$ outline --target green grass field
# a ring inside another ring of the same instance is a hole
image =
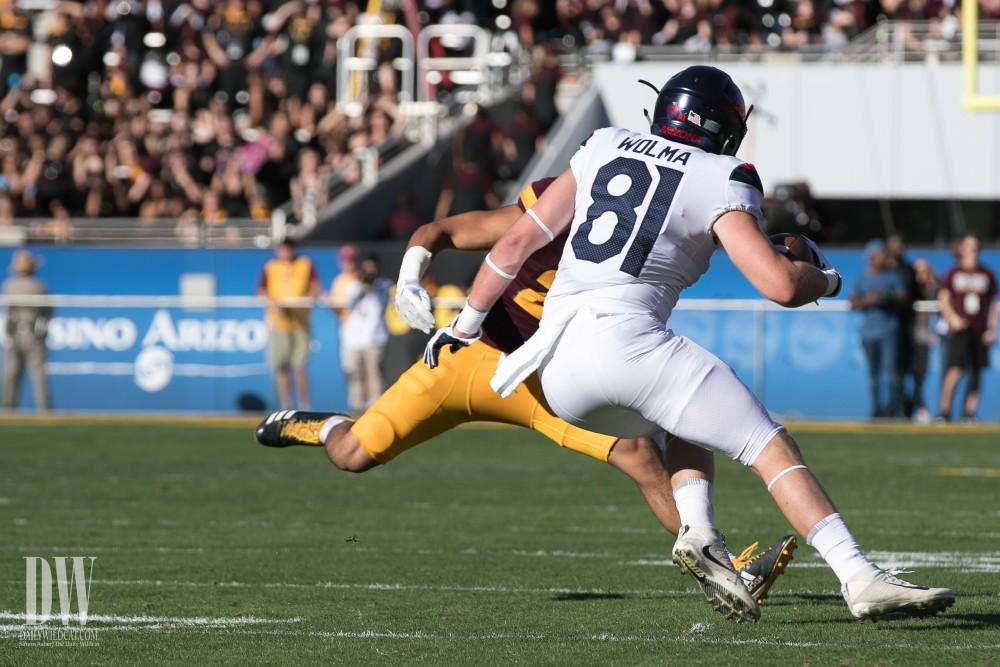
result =
[[[959,600],[947,614],[929,619],[864,624],[852,620],[839,595],[836,580],[804,543],[755,626],[735,626],[716,614],[668,559],[672,540],[657,525],[629,481],[611,468],[563,450],[524,430],[460,429],[363,476],[336,471],[316,449],[267,450],[254,443],[251,427],[0,423],[0,664],[371,664],[735,664],[839,665],[1000,664],[1000,435],[987,433],[801,434],[801,447],[865,547],[885,565],[911,566],[913,581],[954,588]],[[21,639],[25,607],[25,556],[95,556],[86,638],[49,647]],[[757,479],[734,464],[719,464],[716,501],[718,522],[735,550],[756,539],[767,544],[787,530]]]

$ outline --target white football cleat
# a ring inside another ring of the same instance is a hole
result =
[[[722,535],[714,530],[699,530],[684,525],[673,548],[673,561],[681,568],[682,572],[693,576],[707,599],[714,609],[737,623],[754,623],[760,618],[760,608],[732,565]]]
[[[916,585],[896,577],[894,572],[878,569],[873,572],[866,572],[844,583],[841,592],[853,616],[859,619],[868,619],[872,620],[928,616],[943,611],[955,602],[954,592],[946,588],[932,588]]]

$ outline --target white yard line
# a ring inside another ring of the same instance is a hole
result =
[[[23,640],[32,641],[31,634],[42,633],[38,639],[44,641],[46,632],[85,634],[100,632],[151,632],[198,628],[205,630],[215,630],[278,624],[297,624],[304,620],[300,617],[277,619],[248,616],[227,617],[126,615],[88,614],[86,626],[80,626],[78,615],[54,615],[42,623],[27,625],[28,615],[21,612],[0,611],[0,620],[20,622],[20,623],[0,623],[0,637],[19,637]]]
[[[494,642],[528,642],[651,643],[730,646],[756,646],[782,648],[832,648],[851,649],[864,648],[855,644],[809,641],[794,641],[763,637],[750,639],[743,639],[709,636],[707,630],[666,636],[625,634],[621,635],[607,632],[573,635],[544,635],[540,634],[493,632],[462,635],[433,633],[418,629],[414,630],[371,629],[353,630],[339,629],[331,630],[271,629],[250,627],[255,624],[168,623],[140,624],[127,624],[79,627],[46,626],[61,632],[95,632],[172,633],[180,631],[210,633],[222,636],[268,636],[325,639],[383,640],[475,643]],[[954,645],[938,644],[934,648],[938,650],[992,651],[1000,648],[1000,644],[958,644]],[[34,626],[0,624],[0,636],[15,636]],[[886,648],[925,651],[928,647],[909,643],[881,643]],[[257,619],[257,624],[291,622],[298,619]],[[236,620],[223,618],[218,621]]]
[[[623,558],[623,553],[536,549],[518,549],[498,551],[486,551],[473,548],[458,550],[409,549],[352,545],[350,551],[365,553],[403,554],[409,556],[453,556],[547,558],[616,560],[619,565],[634,566],[673,566],[666,552]],[[885,568],[943,568],[965,573],[1000,574],[1000,551],[978,552],[945,551],[937,552],[909,551],[905,552],[885,551],[868,551],[868,557]],[[79,545],[73,546],[38,545],[28,546],[20,545],[15,548],[21,553],[50,553],[55,552],[92,554],[146,552],[191,554],[231,552],[240,553],[300,552],[301,548],[292,549],[255,547],[209,548],[144,545],[108,547]],[[808,553],[796,558],[791,568],[823,568],[827,566],[816,555]]]
[[[282,619],[272,619],[249,616],[225,617],[201,617],[167,616],[88,614],[87,618],[88,622],[144,625],[155,624],[164,624],[190,626],[230,626],[293,623],[298,623],[302,621],[302,617],[297,617]],[[20,612],[0,611],[0,619],[27,622],[27,614]],[[63,616],[55,614],[50,617],[49,622],[61,620],[75,624],[78,620],[76,613]],[[27,626],[16,626],[22,629]]]
[[[419,630],[407,632],[365,630],[361,631],[352,631],[262,630],[240,630],[226,631],[226,634],[360,639],[375,638],[410,639],[442,641],[479,642],[492,641],[541,642],[552,641],[563,642],[628,643],[695,643],[737,645],[769,645],[793,647],[815,647],[825,645],[820,643],[761,639],[732,639],[707,637],[703,635],[676,635],[666,636],[644,635],[619,635],[605,632],[576,635],[545,635],[539,634],[494,632],[464,635],[435,634]]]
[[[866,553],[870,559],[880,566],[888,569],[892,568],[907,569],[913,568],[926,569],[947,569],[964,573],[986,573],[991,574],[1000,573],[1000,552],[910,552],[870,551]],[[789,567],[790,569],[805,568],[825,568],[829,567],[817,555],[811,555],[804,559],[796,558]],[[641,566],[673,566],[672,560],[655,558],[623,561],[624,565]]]
[[[620,554],[613,554],[605,552],[577,552],[561,550],[512,550],[509,552],[503,552],[514,556],[531,557],[547,557],[566,558],[589,559],[609,559],[620,558]]]
[[[474,586],[391,583],[332,582],[328,581],[310,582],[253,582],[227,581],[219,582],[152,580],[143,579],[133,580],[111,580],[93,579],[92,584],[98,586],[121,586],[181,588],[266,588],[391,591],[418,591],[435,592],[548,595],[595,595],[664,596],[687,596],[696,592],[696,588],[618,590],[595,588],[542,587]]]
[[[464,635],[436,634],[420,630],[407,631],[375,630],[352,631],[342,630],[319,630],[247,629],[224,629],[221,634],[360,639],[382,638],[408,640],[463,642],[485,642],[494,641],[517,642],[561,642],[630,643],[703,644],[729,646],[763,646],[797,648],[816,648],[820,647],[850,649],[865,648],[856,644],[810,641],[796,641],[765,637],[746,639],[709,636],[706,631],[682,633],[674,635],[620,635],[606,632],[575,635],[543,635],[539,634],[494,632]],[[942,650],[993,650],[1000,648],[1000,644],[958,644],[954,645],[938,644],[934,648]],[[879,643],[881,647],[925,651],[928,647],[905,642],[889,643]]]
[[[302,548],[262,547],[185,547],[142,545],[109,546],[61,545],[20,545],[15,548],[20,552],[29,554],[58,552],[69,553],[121,553],[144,552],[169,553],[217,553],[224,552],[273,554],[278,553],[300,553],[304,551],[313,551],[329,553],[329,547]],[[609,560],[620,559],[622,554],[603,552],[581,552],[565,550],[529,550],[523,549],[501,550],[482,550],[472,547],[459,550],[423,549],[392,547],[378,547],[352,544],[349,551],[359,553],[387,554],[413,556],[513,556],[529,558],[605,559]],[[654,557],[660,554],[650,554]]]

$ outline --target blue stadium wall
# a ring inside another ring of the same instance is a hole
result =
[[[261,410],[274,406],[273,384],[265,362],[266,336],[260,307],[203,311],[169,307],[136,308],[59,308],[48,338],[50,385],[55,409],[77,411],[181,411],[223,413]],[[866,418],[870,411],[865,366],[857,336],[858,316],[850,313],[808,313],[809,305],[801,311],[770,312],[765,318],[766,357],[763,378],[753,376],[757,325],[750,312],[678,312],[671,318],[671,328],[710,349],[735,368],[777,415],[810,418]],[[218,296],[253,295],[262,265],[271,255],[265,250],[225,250],[95,249],[41,247],[31,249],[44,260],[39,275],[53,294],[176,295],[183,275],[212,274]],[[338,362],[338,332],[335,317],[324,308],[313,311],[313,352],[309,364],[313,406],[341,410],[346,407],[345,381]],[[708,274],[685,295],[698,298],[756,298],[752,289],[720,252]],[[1000,421],[1000,361],[993,347],[993,368],[984,376],[981,418]],[[850,285],[864,264],[860,253],[854,249],[829,252]],[[314,260],[325,287],[337,273],[336,255],[332,249],[305,250]],[[936,406],[942,355],[934,348],[924,394],[929,406]],[[942,274],[951,263],[950,253],[940,250],[914,250],[912,256],[926,257]],[[984,254],[987,265],[1000,268],[1000,250]],[[0,266],[8,267],[13,250],[1,249]],[[34,403],[26,384],[20,405],[31,408]],[[410,336],[402,354],[414,354],[414,338]]]

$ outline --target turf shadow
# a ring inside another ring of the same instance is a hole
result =
[[[1000,613],[972,613],[956,614],[946,612],[938,615],[908,618],[885,618],[873,623],[883,627],[891,627],[898,630],[920,632],[950,630],[988,630],[1000,627]],[[778,624],[791,625],[828,624],[872,624],[872,621],[865,621],[856,619],[848,615],[842,618],[831,619],[825,618],[805,619],[801,618],[778,620],[772,621]]]
[[[793,600],[796,601],[821,602],[836,602],[843,603],[843,599],[840,595],[832,593],[781,593],[780,595],[769,598],[767,604],[772,606],[776,606],[784,604],[794,604]]]
[[[563,602],[574,602],[594,600],[621,600],[630,598],[625,594],[615,593],[577,592],[579,593],[563,593],[555,595],[551,598],[552,601]]]
[[[786,625],[794,625],[798,626],[811,624],[824,625],[840,624],[844,625],[851,624],[851,625],[861,623],[859,621],[849,615],[842,618],[817,618],[807,619],[799,618],[769,621],[777,624]]]
[[[947,612],[938,615],[917,620],[933,621],[924,625],[913,624],[904,626],[908,630],[938,630],[951,628],[965,630],[988,629],[1000,627],[1000,613],[951,613]]]

